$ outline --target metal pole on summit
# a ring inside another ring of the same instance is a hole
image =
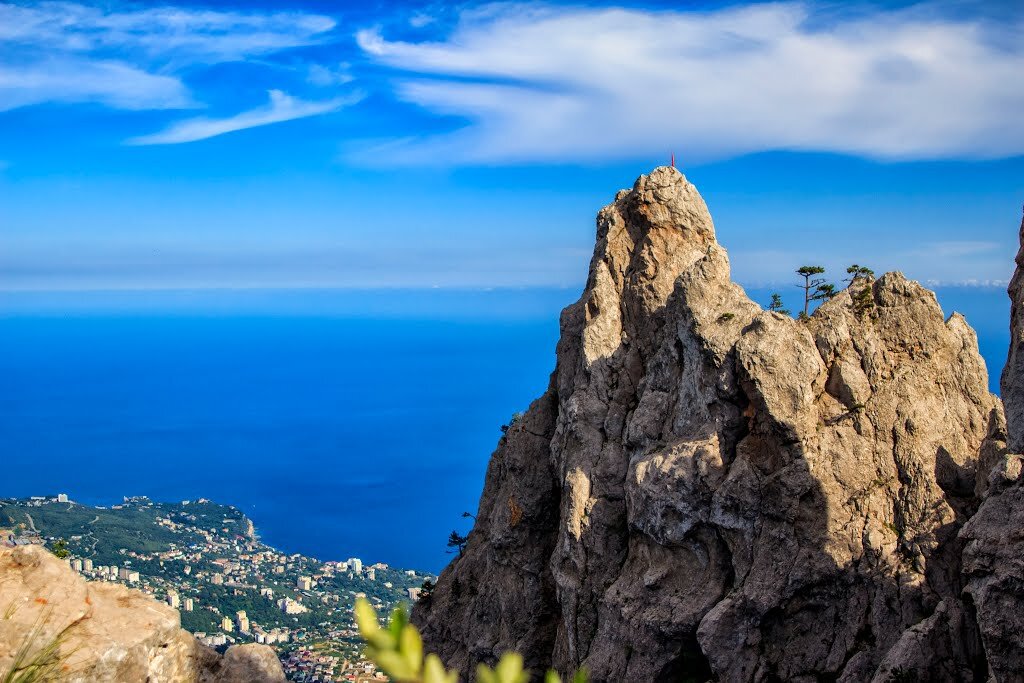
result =
[[[672,152],[671,155],[671,167],[673,168],[677,167],[675,165],[675,161],[674,152]]]

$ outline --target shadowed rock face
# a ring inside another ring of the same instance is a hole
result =
[[[594,681],[766,680],[886,680],[893,670],[915,671],[922,680],[985,678],[988,666],[973,601],[961,599],[962,528],[989,491],[1006,485],[987,476],[993,465],[1006,462],[1003,407],[987,389],[987,374],[973,332],[959,314],[945,319],[932,292],[894,272],[842,292],[804,323],[761,309],[730,279],[727,253],[718,245],[710,215],[695,188],[675,169],[662,167],[643,177],[597,215],[597,242],[584,295],[562,314],[557,366],[548,390],[508,432],[491,458],[477,520],[465,554],[442,573],[430,602],[413,612],[430,648],[464,673],[510,649],[521,651],[532,669],[588,667]]]
[[[1007,418],[1009,454],[997,461],[989,476],[990,494],[978,511],[961,532],[961,536],[967,543],[963,560],[964,574],[968,579],[966,594],[975,606],[992,678],[1001,681],[1021,680],[1024,675],[1024,480],[1020,477],[1024,447],[1024,219],[1020,229],[1021,248],[1016,257],[1017,268],[1008,289],[1011,302],[1011,342],[1007,363],[1001,378],[1001,391]]]
[[[0,548],[0,674],[7,673],[22,647],[32,653],[61,637],[62,680],[71,683],[101,682],[116,683],[275,683],[286,680],[275,652],[265,645],[232,646],[223,657],[213,650],[200,644],[191,634],[181,629],[178,611],[139,592],[116,584],[88,583],[62,561],[40,547]]]

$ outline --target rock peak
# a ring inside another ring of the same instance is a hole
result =
[[[848,291],[827,303],[806,323],[763,310],[730,280],[727,253],[717,243],[710,213],[695,187],[675,168],[661,167],[640,178],[597,215],[597,244],[581,299],[563,311],[556,369],[549,389],[501,440],[491,460],[477,518],[465,553],[441,574],[430,605],[414,612],[430,648],[464,672],[510,648],[521,651],[532,669],[588,667],[594,681],[706,680],[883,680],[896,669],[913,669],[922,680],[969,679],[979,667],[978,629],[960,595],[958,532],[987,489],[986,469],[1003,454],[1003,416],[998,400],[989,392],[975,337],[960,319],[945,320],[933,294],[898,274],[887,274],[870,284],[871,307],[858,306]]]

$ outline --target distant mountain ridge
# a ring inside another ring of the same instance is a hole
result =
[[[501,440],[492,458],[467,551],[442,573],[429,605],[419,605],[413,615],[431,649],[466,674],[506,650],[520,650],[534,671],[589,669],[593,681],[760,681],[1019,680],[1024,649],[1020,459],[1024,408],[1019,345],[1024,342],[1023,257],[1012,286],[1014,338],[1003,386],[1010,423],[1010,450],[1002,404],[991,392],[975,334],[958,313],[945,318],[933,293],[896,272],[859,281],[824,304],[805,322],[761,309],[730,278],[728,261],[699,192],[674,168],[662,167],[639,179],[600,212],[588,281],[580,300],[563,311],[556,369],[548,389]]]

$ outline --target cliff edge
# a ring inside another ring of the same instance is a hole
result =
[[[933,293],[897,273],[858,282],[821,306],[807,323],[761,309],[730,278],[728,258],[699,192],[674,168],[661,167],[621,192],[597,217],[597,241],[584,293],[562,313],[556,368],[547,391],[503,437],[490,462],[475,525],[464,554],[443,572],[429,602],[413,611],[430,649],[464,673],[510,649],[522,652],[532,670],[588,668],[594,681],[770,681],[883,681],[906,671],[922,680],[983,680],[1004,668],[993,648],[1007,650],[1005,667],[1020,662],[1020,618],[1006,612],[1020,601],[1020,519],[1001,550],[993,550],[991,518],[1022,509],[1001,403],[990,391],[974,333],[958,313],[945,318]],[[1003,615],[998,627],[985,615]]]
[[[181,629],[178,611],[139,592],[119,585],[85,581],[65,563],[38,546],[8,548],[0,548],[0,674],[9,672],[22,651],[26,654],[23,664],[52,643],[59,642],[59,680],[69,683],[101,682],[134,683],[275,683],[286,680],[276,653],[265,645],[232,646],[223,656],[198,642],[191,634]]]

